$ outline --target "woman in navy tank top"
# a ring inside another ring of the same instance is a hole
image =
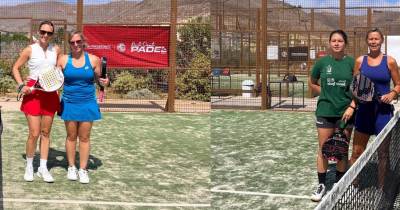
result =
[[[360,73],[364,75],[374,82],[375,86],[375,93],[378,97],[378,98],[368,103],[358,104],[358,108],[356,113],[355,126],[355,131],[353,141],[353,148],[350,163],[353,164],[366,148],[370,135],[378,135],[393,116],[394,107],[390,104],[397,96],[400,92],[400,79],[398,70],[398,66],[394,58],[381,52],[381,46],[384,41],[384,37],[382,33],[379,29],[373,29],[367,32],[366,40],[369,50],[369,54],[358,57],[355,64],[354,73],[356,74]],[[392,79],[394,86],[393,90],[390,87],[390,83]]]
[[[72,32],[69,37],[69,41],[71,53],[63,56],[58,61],[58,65],[63,69],[65,80],[61,103],[62,110],[61,117],[65,122],[67,134],[66,143],[65,141],[68,164],[68,169],[67,178],[70,180],[77,180],[79,175],[79,181],[84,184],[89,183],[89,178],[87,170],[87,166],[89,157],[90,141],[90,135],[93,121],[101,119],[101,114],[96,100],[95,91],[95,86],[94,81],[99,80],[101,84],[106,85],[109,80],[100,78],[101,67],[100,60],[97,56],[90,54],[84,51],[85,42],[85,38],[81,32]],[[75,166],[75,158],[77,137],[79,140],[80,167],[79,172]]]

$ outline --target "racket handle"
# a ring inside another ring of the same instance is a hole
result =
[[[102,57],[101,60],[101,65],[102,63],[101,68],[101,78],[106,78],[107,68],[107,61],[106,57]]]
[[[342,130],[347,126],[347,122],[346,122],[342,120],[341,120],[339,125],[339,129],[343,129]]]

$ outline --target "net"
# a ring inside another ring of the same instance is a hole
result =
[[[399,119],[400,115],[398,111],[382,131],[368,147],[355,163],[323,199],[316,208],[317,210],[338,209],[380,209],[378,210],[400,208],[399,186],[400,180],[400,124]]]

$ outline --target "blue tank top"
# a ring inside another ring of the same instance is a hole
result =
[[[363,58],[363,61],[360,69],[361,73],[373,81],[375,85],[375,93],[379,96],[381,96],[390,92],[390,86],[391,76],[390,71],[388,67],[387,61],[387,57],[385,54],[383,57],[380,64],[376,66],[372,66],[368,65],[368,56],[365,55]]]
[[[94,77],[94,70],[90,62],[88,54],[85,51],[84,55],[85,59],[85,64],[81,67],[78,68],[73,66],[72,59],[71,55],[68,56],[68,60],[64,70],[64,82],[63,97],[62,95],[63,100],[67,102],[77,103],[88,102],[86,101],[96,100],[95,94]]]

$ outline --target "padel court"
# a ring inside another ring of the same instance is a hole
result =
[[[67,180],[66,175],[67,164],[64,145],[65,135],[64,123],[56,116],[51,133],[52,140],[48,165],[50,171],[55,179],[55,183],[49,184],[36,177],[33,182],[24,182],[23,177],[25,166],[25,145],[27,134],[26,120],[22,113],[9,111],[2,113],[4,128],[2,139],[3,186],[4,204],[4,209],[61,209],[65,208],[78,209],[208,209],[210,205],[209,179],[210,151],[209,114],[122,113],[103,113],[103,120],[94,123],[91,138],[91,148],[89,168],[90,183],[86,185]],[[38,153],[34,160],[34,169],[40,164]]]

